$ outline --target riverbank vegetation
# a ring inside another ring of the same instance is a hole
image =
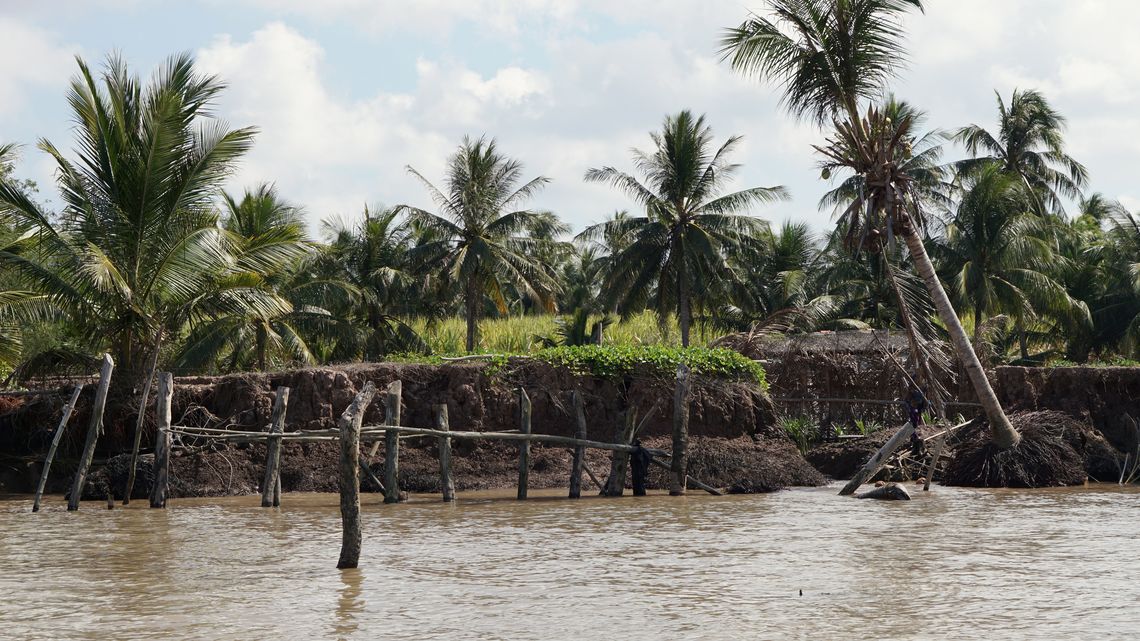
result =
[[[612,185],[623,210],[596,213],[600,222],[576,233],[541,204],[546,183],[489,137],[459,140],[440,182],[420,175],[423,193],[375,195],[397,206],[375,206],[349,217],[310,211],[270,184],[251,185],[242,193],[224,193],[221,187],[256,140],[255,126],[229,127],[214,112],[224,79],[204,76],[187,55],[174,56],[145,83],[116,55],[95,70],[82,60],[67,96],[76,123],[74,144],[38,143],[57,169],[52,210],[41,204],[49,187],[14,179],[13,170],[31,150],[0,146],[0,371],[11,383],[41,375],[94,371],[95,356],[110,351],[120,371],[137,381],[152,365],[181,373],[213,373],[475,352],[509,354],[596,343],[624,346],[735,345],[764,335],[853,328],[892,328],[953,342],[961,355],[974,350],[984,363],[1103,362],[1140,356],[1140,216],[1094,191],[1095,177],[1067,152],[1064,118],[1039,91],[1018,88],[973,122],[928,124],[920,108],[890,95],[888,85],[905,55],[900,15],[922,7],[918,1],[768,1],[761,12],[724,33],[722,53],[730,66],[777,86],[788,111],[831,132],[818,150],[822,175],[820,207],[836,212],[838,225],[822,234],[801,223],[766,221],[764,204],[790,197],[773,175],[764,187],[732,185],[733,149],[745,132],[723,132],[679,103],[627,163],[616,148],[612,167],[582,168],[584,180]],[[844,73],[822,74],[824,57]]]

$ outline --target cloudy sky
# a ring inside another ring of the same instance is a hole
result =
[[[524,162],[528,173],[554,179],[534,205],[555,210],[577,230],[631,204],[619,193],[580,180],[586,168],[608,164],[631,169],[629,148],[649,146],[648,134],[668,114],[687,108],[706,115],[719,139],[741,133],[739,187],[786,185],[794,200],[753,212],[772,221],[804,220],[823,230],[831,218],[815,206],[827,186],[820,178],[810,147],[822,134],[780,112],[773,89],[737,76],[716,58],[716,41],[721,28],[739,23],[763,2],[743,0],[59,0],[46,2],[0,0],[0,141],[26,144],[18,174],[41,181],[41,198],[52,202],[51,164],[33,145],[42,136],[67,149],[72,139],[64,94],[78,55],[94,62],[116,49],[144,76],[173,51],[194,51],[202,69],[220,75],[229,85],[217,111],[232,125],[258,125],[258,142],[228,186],[235,190],[272,180],[286,198],[304,206],[313,224],[324,217],[357,215],[365,203],[429,205],[423,190],[403,169],[410,164],[434,181],[440,181],[445,159],[465,134],[496,136],[502,150]],[[995,128],[995,90],[1006,97],[1014,87],[1040,89],[1069,119],[1069,152],[1090,167],[1093,189],[1140,208],[1140,189],[1132,171],[1140,150],[1140,4],[1125,0],[928,0],[926,13],[909,19],[911,65],[894,87],[896,94],[928,110],[931,127],[952,128],[971,122]]]

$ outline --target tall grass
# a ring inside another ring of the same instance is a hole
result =
[[[557,328],[556,315],[527,315],[480,320],[475,352],[486,353],[529,353],[543,348],[538,336],[552,336]],[[680,346],[680,333],[675,318],[670,318],[662,326],[654,312],[646,311],[606,327],[603,344],[631,345]],[[423,319],[414,319],[409,324],[425,341],[434,354],[447,355],[465,353],[466,322],[460,316],[430,323]],[[693,327],[691,339],[692,345],[705,345],[719,337],[720,333],[702,325]],[[599,317],[591,317],[589,323],[593,323]]]

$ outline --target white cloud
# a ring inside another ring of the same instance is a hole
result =
[[[10,18],[0,17],[0,121],[28,106],[31,92],[46,89],[56,89],[64,87],[74,67],[73,57],[77,47],[60,44],[57,38],[49,32]]]

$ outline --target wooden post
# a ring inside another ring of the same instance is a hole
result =
[[[576,499],[581,497],[581,481],[586,447],[582,444],[577,444],[574,449],[573,459],[570,479],[569,498]],[[576,438],[580,440],[586,440],[586,424],[582,396],[578,390],[573,390],[571,394],[572,405],[576,420],[577,428]]]
[[[937,441],[933,449],[932,458],[925,477],[923,490],[928,491],[939,459],[941,455],[947,436],[943,435]]]
[[[623,495],[629,455],[626,453],[615,450],[612,453],[610,474],[600,494],[604,496],[619,497]],[[628,444],[636,427],[637,420],[636,407],[629,407],[625,413],[623,425],[616,430],[614,439],[617,444]]]
[[[82,389],[83,385],[75,385],[68,403],[64,407],[61,419],[47,453],[34,498],[32,511],[38,513],[43,492],[45,488],[51,466],[63,433]]]
[[[385,432],[385,476],[384,480],[385,490],[385,503],[397,503],[399,499],[398,470],[399,446],[399,433],[392,430]],[[385,410],[385,424],[395,426],[401,425],[401,406],[402,384],[399,379],[389,384],[386,391]]]
[[[689,405],[688,398],[691,386],[690,369],[682,363],[677,369],[674,400],[673,425],[673,437],[671,471],[670,496],[684,495],[686,490],[688,429],[689,417]]]
[[[157,331],[155,344],[146,380],[140,398],[134,436],[127,483],[122,503],[124,505],[129,505],[134,486],[146,410],[149,400],[149,396],[156,370],[162,339],[162,328]]]
[[[686,478],[686,482],[687,486],[693,486],[694,488],[703,490],[712,495],[717,496],[723,496],[723,492],[700,481],[699,480],[687,475]],[[650,462],[654,465],[671,471],[671,465],[668,465],[651,457]]]
[[[106,501],[106,506],[108,510],[114,510],[114,498],[112,489],[108,489],[107,494]]]
[[[282,441],[281,436],[284,432],[284,425],[290,391],[289,387],[281,386],[276,389],[274,406],[272,411],[269,435],[266,440],[267,446],[267,454],[265,474],[262,486],[262,492],[261,507],[276,507],[280,505],[279,487],[280,477],[280,456]]]
[[[893,454],[914,431],[915,427],[909,421],[896,432],[871,458],[844,487],[839,494],[843,496],[853,494],[863,483],[871,478],[888,458]]]
[[[530,442],[522,439],[519,443],[519,454],[517,500],[523,500],[527,498],[530,457]],[[519,402],[519,415],[520,433],[527,435],[531,434],[531,402],[524,389],[520,386],[518,390]]]
[[[337,569],[358,567],[362,538],[360,519],[359,486],[359,451],[360,429],[365,411],[376,391],[375,385],[368,380],[339,419],[338,424],[341,444],[339,478],[340,508],[342,519],[342,544]]]
[[[114,361],[109,354],[104,354],[100,375],[100,379],[91,411],[91,417],[88,429],[85,445],[69,496],[68,511],[74,511],[79,509],[81,496],[85,483],[87,473],[93,458],[97,441],[101,433],[103,414],[114,365]]]
[[[169,477],[169,465],[171,445],[171,402],[173,391],[173,375],[168,372],[159,373],[156,400],[156,419],[157,425],[155,441],[155,451],[153,465],[153,480],[149,500],[151,508],[165,508],[168,481]]]
[[[443,502],[451,502],[455,500],[455,488],[451,473],[451,441],[449,437],[439,437],[440,465],[440,482]],[[448,412],[446,404],[434,405],[435,428],[444,432],[449,432],[449,425]]]

